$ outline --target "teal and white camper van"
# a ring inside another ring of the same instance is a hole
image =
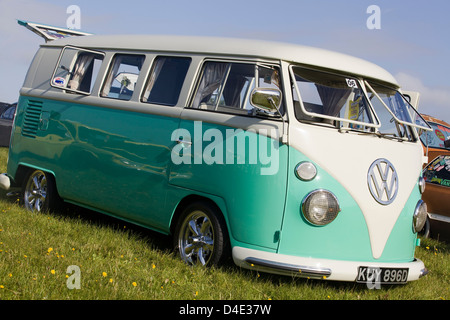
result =
[[[173,236],[179,254],[186,263],[219,264],[230,256],[238,266],[261,271],[323,279],[361,282],[402,283],[418,279],[427,272],[423,262],[413,257],[418,242],[417,231],[421,229],[428,213],[421,199],[424,184],[421,173],[424,160],[418,132],[430,128],[401,94],[398,84],[391,74],[376,65],[350,56],[315,48],[272,42],[200,37],[150,36],[98,36],[92,35],[52,41],[41,45],[32,62],[21,90],[11,140],[7,171],[0,179],[4,189],[21,188],[24,206],[35,211],[50,210],[61,200],[104,213]]]

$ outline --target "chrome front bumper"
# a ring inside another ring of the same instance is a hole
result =
[[[421,260],[417,259],[411,262],[403,263],[385,263],[354,261],[347,261],[311,258],[299,257],[274,253],[239,247],[234,247],[232,253],[234,262],[239,266],[248,269],[264,272],[292,276],[304,277],[314,279],[320,279],[355,282],[358,276],[358,267],[370,265],[369,266],[375,268],[408,268],[409,271],[407,281],[414,281],[427,274],[428,272]]]
[[[6,191],[10,190],[11,184],[10,178],[8,177],[6,173],[2,173],[4,174],[0,174],[0,188],[6,190]]]

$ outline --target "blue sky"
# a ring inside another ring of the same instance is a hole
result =
[[[77,5],[81,10],[81,30],[98,34],[169,34],[223,36],[272,40],[313,46],[341,52],[371,61],[385,68],[395,76],[404,89],[418,91],[421,95],[419,111],[439,118],[450,123],[450,0],[415,1],[393,0],[388,1],[364,0],[317,0],[313,1],[295,0],[229,0],[225,1],[209,0],[187,0],[145,1],[131,0],[123,1],[63,0],[55,1],[33,0],[0,0],[0,72],[2,83],[0,87],[0,101],[9,102],[16,101],[29,64],[38,47],[45,41],[19,25],[16,20],[21,19],[65,27],[69,16],[66,9],[71,5]],[[377,5],[380,9],[380,29],[368,29],[366,23],[371,15],[366,9],[371,5]]]

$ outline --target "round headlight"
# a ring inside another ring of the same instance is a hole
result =
[[[305,162],[301,162],[296,166],[295,170],[296,176],[300,179],[304,181],[309,181],[315,178],[316,174],[317,174],[317,170],[314,164],[310,162],[306,161]]]
[[[420,232],[423,228],[426,222],[427,216],[427,207],[426,203],[422,200],[419,200],[419,201],[416,206],[413,217],[413,228],[414,232]]]
[[[322,226],[331,223],[337,216],[340,211],[340,207],[337,198],[331,192],[324,190],[315,190],[308,194],[303,201],[302,206],[302,211],[305,218],[311,223],[315,225]]]
[[[418,183],[420,192],[422,195],[425,190],[425,187],[426,183],[425,179],[421,176],[420,178],[419,176],[419,181]]]

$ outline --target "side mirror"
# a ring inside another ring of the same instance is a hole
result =
[[[256,108],[271,112],[277,112],[280,106],[282,98],[282,94],[280,90],[272,88],[256,88],[252,91],[251,98],[251,104]]]

